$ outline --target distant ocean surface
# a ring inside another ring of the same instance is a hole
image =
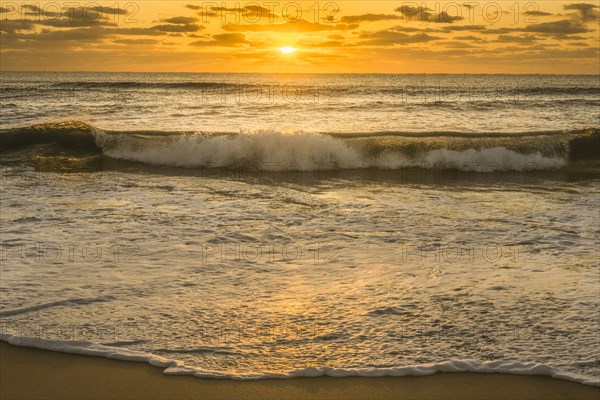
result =
[[[380,376],[423,375],[445,370],[542,374],[600,386],[600,264],[600,76],[518,75],[375,75],[120,73],[0,73],[0,261],[0,336],[8,343],[146,362],[167,368],[167,373],[238,379],[309,376]]]

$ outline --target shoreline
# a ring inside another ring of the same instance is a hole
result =
[[[164,375],[162,369],[140,362],[123,361],[15,346],[2,342],[0,346],[0,398],[7,399],[179,399],[395,399],[522,399],[599,399],[600,388],[543,376],[471,373],[439,373],[427,376],[385,377],[364,378],[360,377],[336,378],[331,377],[274,379],[243,381],[224,379],[206,379],[190,376]]]

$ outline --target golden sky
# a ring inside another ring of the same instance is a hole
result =
[[[379,73],[600,73],[600,38],[598,2],[528,1],[462,1],[458,2],[368,1],[237,1],[145,1],[75,2],[23,2],[0,1],[0,70],[126,71]]]

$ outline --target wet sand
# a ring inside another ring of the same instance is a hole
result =
[[[14,346],[0,343],[0,396],[3,400],[14,399],[241,399],[425,399],[584,399],[600,399],[600,388],[541,376],[521,376],[502,374],[443,373],[422,377],[338,378],[327,377],[242,381],[214,379],[204,379],[188,376],[171,376],[163,374],[161,369],[147,364],[68,354]]]

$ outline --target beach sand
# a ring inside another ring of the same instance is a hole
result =
[[[161,369],[147,364],[68,354],[13,346],[0,342],[0,396],[3,400],[14,399],[277,399],[463,399],[600,399],[600,388],[588,386],[541,376],[522,376],[499,374],[443,373],[422,377],[340,378],[325,377],[244,381],[213,379],[202,379],[189,376],[171,376],[163,374]]]

